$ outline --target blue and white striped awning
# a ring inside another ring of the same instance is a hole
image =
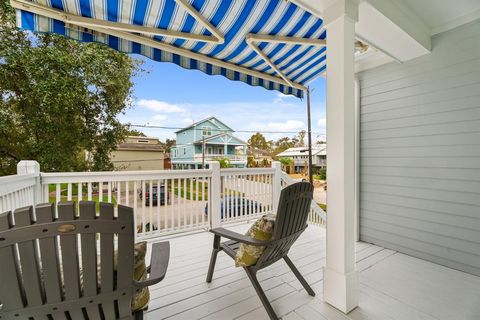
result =
[[[141,54],[157,61],[174,63],[184,68],[200,70],[210,75],[221,75],[230,79],[301,97],[307,83],[324,72],[326,67],[325,29],[322,20],[292,3],[284,0],[32,0],[11,0],[11,4],[17,9],[17,23],[20,28],[37,32],[57,33],[83,42],[100,42],[122,52]]]

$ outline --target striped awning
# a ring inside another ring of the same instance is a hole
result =
[[[11,0],[11,4],[17,9],[17,24],[20,28],[37,32],[57,33],[84,42],[98,42],[123,52],[141,54],[157,61],[174,63],[186,69],[195,69],[211,75],[221,75],[229,79],[301,97],[307,83],[324,72],[326,67],[325,29],[322,20],[287,0],[32,0]]]

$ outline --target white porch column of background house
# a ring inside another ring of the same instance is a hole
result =
[[[327,28],[327,67],[327,121],[328,157],[327,174],[328,186],[327,203],[328,211],[327,226],[326,265],[324,269],[324,300],[346,314],[358,306],[358,274],[355,264],[355,107],[354,78],[354,57],[355,23],[358,19],[358,6],[353,0],[337,0],[325,12],[325,24]]]

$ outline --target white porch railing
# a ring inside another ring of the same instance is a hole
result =
[[[195,170],[183,170],[92,172],[58,173],[41,173],[37,162],[31,161],[23,161],[19,164],[18,175],[0,177],[0,213],[25,206],[48,202],[91,200],[97,203],[101,201],[134,207],[138,238],[147,238],[182,232],[218,227],[224,224],[253,219],[267,213],[275,212],[282,186],[295,182],[280,170],[280,163],[274,163],[272,168],[238,169],[220,169],[218,162],[212,162],[209,169]],[[322,225],[325,221],[325,213],[313,202],[309,222]],[[212,215],[212,211],[220,213]]]
[[[326,214],[324,210],[318,206],[316,202],[312,200],[311,207],[309,217],[309,223],[316,225],[319,225],[324,226],[326,223]],[[283,188],[293,183],[298,182],[297,180],[293,179],[284,172],[282,172],[281,175],[281,184],[282,188]]]

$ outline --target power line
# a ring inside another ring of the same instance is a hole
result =
[[[297,134],[302,130],[298,131],[273,131],[251,130],[234,130],[234,132],[247,133],[268,133],[273,134],[277,133],[286,134]],[[128,124],[129,126],[134,127],[150,128],[155,129],[175,130],[179,130],[186,129],[186,128],[175,127],[161,126],[141,124]],[[188,128],[191,130],[203,131],[205,129],[199,128]],[[326,134],[326,132],[311,132],[317,134],[322,135]]]

